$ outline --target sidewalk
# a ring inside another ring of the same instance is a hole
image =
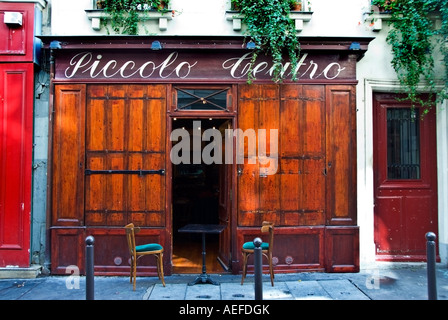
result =
[[[273,288],[270,283],[268,274],[263,275],[263,300],[427,300],[428,296],[426,263],[421,264],[387,265],[362,270],[358,273],[310,273],[276,274]],[[96,276],[94,280],[94,300],[213,300],[254,300],[254,275],[247,275],[244,285],[240,285],[241,275],[217,274],[211,274],[212,279],[218,281],[220,285],[202,284],[187,286],[198,275],[174,275],[165,277],[166,287],[162,286],[160,280],[155,277],[143,277],[137,278],[137,290],[133,291],[128,277],[105,277]],[[85,277],[55,276],[40,276],[34,279],[0,279],[0,300],[86,300]],[[438,300],[448,300],[448,267],[438,264],[436,269],[437,281],[437,294]]]

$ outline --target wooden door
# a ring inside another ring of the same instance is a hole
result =
[[[231,268],[231,244],[232,232],[231,223],[232,211],[233,202],[232,204],[233,184],[233,163],[226,163],[226,143],[225,134],[228,134],[232,131],[224,131],[227,130],[231,130],[232,128],[231,120],[227,120],[222,126],[220,131],[224,133],[222,142],[223,158],[222,164],[219,165],[219,184],[218,207],[218,214],[219,224],[227,226],[220,235],[219,238],[219,245],[218,260],[224,269],[227,271]],[[232,142],[232,151],[233,149],[233,139],[227,139]],[[227,146],[228,149],[231,146]]]
[[[374,232],[377,260],[404,261],[422,261],[426,259],[426,243],[425,234],[430,231],[437,233],[438,229],[437,214],[437,179],[435,113],[433,109],[422,121],[420,117],[421,111],[417,106],[414,110],[409,102],[398,102],[396,94],[374,94],[374,179],[375,187]]]
[[[30,236],[31,214],[31,189],[32,145],[33,103],[33,64],[19,63],[17,64],[0,64],[0,71],[0,196],[0,267],[5,267],[9,265],[21,267],[29,267],[30,261]]]

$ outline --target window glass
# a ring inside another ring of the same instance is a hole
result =
[[[177,88],[177,110],[227,110],[227,94],[228,88],[222,89],[189,89]]]

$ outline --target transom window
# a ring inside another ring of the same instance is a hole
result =
[[[420,141],[419,118],[419,113],[417,109],[403,108],[391,108],[387,110],[387,151],[388,173],[388,179],[420,179],[421,172],[420,169]]]
[[[202,89],[194,88],[176,88],[177,94],[177,110],[181,111],[186,110],[215,110],[226,111],[228,110],[227,103],[227,95],[230,87],[214,89],[206,88]]]

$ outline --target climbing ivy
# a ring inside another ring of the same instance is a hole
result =
[[[296,33],[294,21],[289,17],[290,11],[291,0],[233,0],[233,4],[240,8],[240,13],[244,16],[243,21],[247,27],[246,35],[256,44],[252,58],[250,71],[248,74],[248,84],[254,80],[252,69],[259,54],[263,53],[272,57],[273,65],[273,71],[272,78],[274,82],[281,82],[283,78],[283,55],[285,51],[288,53],[291,65],[291,70],[295,70],[298,62],[298,58],[300,51],[300,45]],[[292,74],[293,80],[296,80],[296,74]]]
[[[422,100],[419,95],[419,86],[423,81],[430,96],[437,94],[437,98],[441,100],[448,99],[448,1],[444,0],[372,0],[372,4],[391,14],[390,22],[391,27],[386,39],[387,43],[391,45],[393,56],[391,63],[401,84],[406,91],[407,97],[414,105],[419,104],[423,106],[422,117],[428,113],[432,104],[431,99]],[[435,69],[434,55],[438,51],[442,54],[445,68],[443,83],[440,90],[435,79]],[[439,27],[435,22],[435,17],[441,18],[441,23]]]

